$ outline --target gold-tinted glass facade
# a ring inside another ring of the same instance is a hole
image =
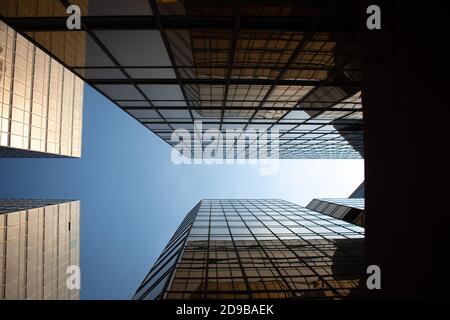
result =
[[[282,200],[274,199],[263,199],[259,200],[202,200],[187,216],[164,250],[135,294],[134,299],[238,299],[247,298],[336,299],[360,298],[365,296],[364,281],[364,229],[360,227]]]
[[[0,21],[0,104],[1,108],[0,135],[0,156],[58,156],[81,157],[82,118],[83,102],[83,81],[62,65],[4,23]]]
[[[79,299],[79,289],[68,290],[66,282],[70,274],[66,273],[68,266],[79,266],[80,261],[79,250],[79,222],[80,205],[79,201],[12,200],[11,200],[0,200],[0,299],[26,299],[39,300],[43,299],[60,300],[72,300]]]

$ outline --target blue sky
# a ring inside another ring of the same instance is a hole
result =
[[[305,206],[313,197],[347,197],[363,180],[363,160],[282,160],[278,174],[270,176],[261,175],[259,165],[174,165],[171,161],[171,147],[90,87],[85,85],[82,159],[0,159],[0,198],[18,198],[81,199],[81,229],[80,242],[82,282],[81,299],[129,299],[136,289],[184,216],[202,198],[280,198]]]

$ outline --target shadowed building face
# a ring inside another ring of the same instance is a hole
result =
[[[365,215],[364,211],[365,207],[365,194],[364,182],[362,182],[354,192],[347,198],[327,198],[313,199],[307,206],[308,209],[328,215],[338,219],[364,227],[365,225]]]
[[[364,213],[364,198],[322,198],[318,199],[313,199],[307,206],[307,208],[333,217],[341,220],[361,226],[364,226],[364,222],[365,218]]]

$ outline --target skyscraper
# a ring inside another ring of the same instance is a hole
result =
[[[66,284],[69,275],[67,271],[67,266],[79,266],[79,213],[80,205],[79,201],[58,200],[0,200],[0,299],[79,299],[79,289],[69,290]]]
[[[0,157],[81,157],[82,118],[83,102],[83,81],[73,73],[0,20]],[[54,48],[59,44],[53,43]]]
[[[136,292],[133,299],[223,299],[246,298],[302,298],[339,299],[364,296],[364,229],[360,227],[310,210],[283,200],[264,199],[260,200],[202,200],[189,212]]]
[[[364,226],[364,198],[319,198],[317,199],[313,199],[307,206],[308,209],[312,210],[334,217],[334,218],[343,220],[347,222],[355,224],[360,226]]]
[[[232,153],[244,156],[233,137],[226,135],[227,130],[236,130],[238,134],[258,130],[254,144],[273,146],[272,142],[277,141],[280,158],[360,158],[363,152],[359,32],[358,2],[350,1],[207,1],[196,0],[184,1],[118,1],[106,0],[35,1],[23,3],[16,0],[3,0],[0,12],[6,22],[28,37],[166,142],[172,145],[180,143],[173,134],[176,129],[185,129],[195,138],[195,122],[202,121],[201,135],[208,130],[221,133],[231,147],[223,148],[223,152],[228,159]],[[69,4],[79,5],[83,19],[81,30],[67,31],[65,7]],[[203,151],[207,142],[196,145],[191,143],[191,152],[186,156],[197,157],[195,151]],[[274,132],[268,139],[262,139],[263,130]],[[249,157],[254,158],[251,148],[248,144],[245,149]]]
[[[364,182],[362,182],[348,198],[325,198],[313,199],[307,206],[308,209],[316,211],[333,217],[339,219],[361,226],[365,226],[365,218],[364,211],[365,207],[364,190]]]

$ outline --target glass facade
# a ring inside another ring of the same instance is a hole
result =
[[[79,201],[57,200],[0,200],[0,299],[26,299],[39,300],[44,299],[75,300],[79,299],[79,290],[69,290],[66,285],[67,277],[66,268],[71,265],[79,266],[80,262],[79,249],[79,219],[80,205]]]
[[[83,98],[83,81],[73,73],[0,20],[0,157],[81,157],[82,118]]]
[[[318,199],[313,199],[307,206],[307,208],[333,217],[339,219],[362,226],[364,225],[364,214],[365,198],[320,198]]]
[[[282,200],[274,199],[263,199],[259,200],[202,200],[186,217],[134,295],[133,299],[224,299],[247,298],[303,298],[332,299],[355,298],[364,296],[365,292],[361,285],[364,271],[364,229],[360,227]]]
[[[194,134],[194,121],[202,121],[202,133],[214,128],[225,135],[227,129],[244,130],[278,130],[279,154],[280,158],[361,158],[363,151],[360,61],[357,9],[357,1],[246,1],[237,6],[234,2],[193,0],[185,1],[134,1],[130,2],[73,0],[66,3],[80,5],[83,18],[82,30],[67,32],[64,1],[54,0],[25,1],[3,0],[0,9],[3,19],[23,33],[169,144],[174,145],[181,141],[171,141],[173,131],[181,127]],[[233,147],[224,149],[224,154],[245,152],[248,157],[255,157],[247,144],[243,152],[232,138],[227,138]],[[275,137],[254,140],[261,146],[265,144],[270,148]],[[204,149],[205,145],[191,146],[193,158],[196,147]]]

